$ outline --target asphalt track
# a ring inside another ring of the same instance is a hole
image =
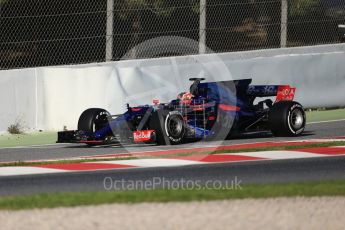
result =
[[[338,157],[332,157],[267,161],[198,165],[178,167],[145,168],[131,169],[122,169],[86,172],[78,172],[55,174],[20,176],[13,176],[0,178],[0,195],[4,196],[11,195],[59,192],[94,191],[106,191],[104,184],[106,181],[106,188],[113,187],[110,191],[126,189],[132,185],[134,181],[150,181],[154,188],[165,187],[175,185],[180,187],[184,184],[199,184],[203,185],[215,182],[222,185],[227,185],[238,182],[245,190],[245,184],[252,183],[265,183],[334,180],[339,179],[345,179],[345,157]],[[0,149],[0,161],[27,160],[49,159],[104,154],[133,151],[147,151],[160,148],[156,146],[140,146],[123,148],[119,147],[87,148],[80,145],[51,145],[53,146],[33,147],[7,148]],[[233,144],[255,142],[310,139],[341,136],[345,136],[345,121],[339,121],[315,124],[309,124],[304,136],[296,138],[276,138],[266,134],[247,135],[237,139],[224,141],[223,144]],[[202,145],[212,145],[213,143],[208,142],[204,143],[198,143],[198,148]],[[195,146],[196,143],[177,147],[185,147]],[[164,149],[177,148],[173,147],[164,147]]]
[[[253,183],[278,183],[331,180],[338,179],[345,179],[345,157],[332,157],[328,158],[314,158],[290,160],[261,161],[257,162],[226,163],[177,167],[146,168],[130,169],[121,169],[105,171],[81,172],[23,176],[6,177],[0,178],[0,195],[3,196],[44,193],[61,192],[102,191],[116,192],[118,190],[133,189],[133,182],[149,183],[149,186],[144,187],[140,184],[134,187],[138,189],[169,188],[192,188],[189,186],[201,185],[216,186],[228,186],[237,183],[244,189],[246,184]]]

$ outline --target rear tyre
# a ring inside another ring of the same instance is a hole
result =
[[[108,123],[108,119],[107,119],[110,114],[109,112],[103,109],[97,108],[92,108],[85,110],[81,115],[78,122],[78,130],[80,130],[88,132],[94,132],[102,128]]]
[[[156,110],[152,115],[150,119],[149,124],[150,129],[155,130],[156,134],[156,143],[159,145],[180,144],[183,140],[185,132],[185,124],[182,115],[176,111]]]
[[[298,136],[304,131],[306,123],[306,116],[302,105],[297,102],[293,101],[281,101],[273,105],[269,112],[269,119],[268,123],[270,128],[272,132],[275,136]]]

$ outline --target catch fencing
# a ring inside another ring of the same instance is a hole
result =
[[[127,59],[150,58],[215,52],[215,53],[273,48],[302,46],[335,43],[339,42],[338,24],[345,24],[345,0],[172,0],[19,0],[0,0],[0,69],[6,69],[113,61]],[[178,37],[183,37],[195,41],[195,45],[181,44],[175,49],[165,49],[165,44]],[[156,46],[142,52],[136,47],[146,41],[158,38],[153,42]]]

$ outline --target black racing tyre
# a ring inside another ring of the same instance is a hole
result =
[[[156,143],[159,145],[180,144],[183,140],[186,128],[185,127],[185,123],[182,116],[179,112],[175,111],[158,110],[152,113],[149,123],[149,128],[155,130],[156,134]]]
[[[282,101],[275,103],[269,112],[269,117],[268,121],[269,127],[272,132],[275,136],[298,136],[304,131],[306,123],[306,116],[303,108],[301,104],[297,102],[293,101]]]
[[[80,130],[88,132],[94,132],[100,129],[105,126],[108,122],[108,116],[110,116],[109,112],[103,109],[97,108],[92,108],[85,110],[81,115],[78,122],[78,130]]]

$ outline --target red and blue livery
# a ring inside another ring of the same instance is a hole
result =
[[[211,82],[203,82],[204,78],[191,78],[192,84],[189,92],[181,92],[177,98],[167,103],[161,103],[157,100],[153,100],[153,105],[145,105],[132,107],[128,105],[125,113],[118,115],[111,115],[108,111],[98,108],[91,108],[84,111],[79,118],[77,130],[58,132],[58,143],[70,142],[77,143],[85,143],[91,146],[103,144],[134,143],[155,143],[159,145],[176,144],[195,141],[203,139],[210,140],[223,140],[235,134],[262,131],[270,131],[276,136],[297,136],[303,132],[306,124],[306,118],[304,110],[301,104],[293,100],[296,89],[287,85],[251,85],[252,79]]]

